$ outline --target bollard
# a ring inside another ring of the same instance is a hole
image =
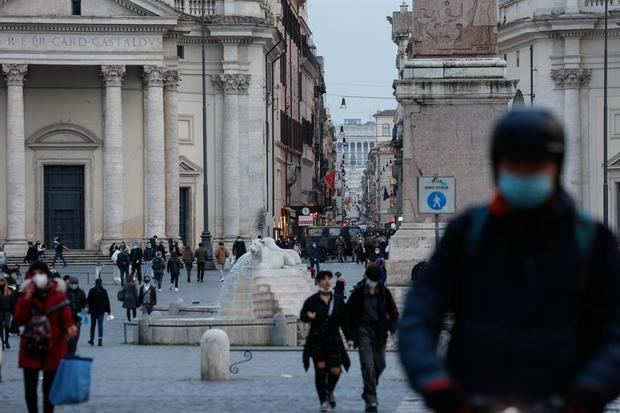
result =
[[[218,329],[211,329],[205,332],[201,340],[201,379],[207,381],[219,381],[228,380],[229,376],[230,362],[230,341],[225,331]]]
[[[175,302],[170,304],[169,307],[168,315],[173,316],[178,316],[180,313],[180,307],[184,305],[184,302],[182,298],[180,298]]]
[[[284,315],[279,311],[273,318],[274,324],[272,331],[271,338],[271,344],[274,346],[287,346],[286,333],[286,319]]]

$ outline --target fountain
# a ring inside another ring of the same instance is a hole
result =
[[[193,313],[193,317],[168,315],[161,317],[151,317],[139,321],[137,343],[142,344],[198,344],[205,331],[214,328],[225,330],[232,345],[281,345],[294,346],[298,345],[298,317],[305,300],[316,291],[314,284],[296,251],[279,249],[272,238],[253,240],[248,252],[238,259],[224,281],[220,295],[220,307],[215,317],[208,316],[209,314],[190,310],[194,307],[178,304],[176,314],[185,313]]]

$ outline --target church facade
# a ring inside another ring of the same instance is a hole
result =
[[[208,188],[209,228],[215,239],[229,241],[240,235],[247,238],[269,232],[268,207],[270,173],[267,157],[271,106],[267,97],[272,59],[283,52],[272,9],[276,2],[261,0],[46,0],[4,0],[0,2],[0,63],[2,71],[0,86],[0,148],[0,162],[6,169],[0,182],[0,242],[9,251],[22,251],[27,240],[49,241],[58,235],[73,249],[102,249],[119,240],[140,241],[155,235],[197,243],[204,228],[203,213],[204,187]],[[202,29],[206,34],[206,117],[207,171],[203,164],[202,87]]]

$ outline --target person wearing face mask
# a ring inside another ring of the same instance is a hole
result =
[[[66,284],[60,279],[52,279],[48,266],[41,262],[35,262],[29,269],[30,278],[23,283],[15,311],[15,323],[19,326],[25,326],[25,332],[21,338],[19,358],[19,367],[23,369],[26,405],[29,413],[34,413],[38,412],[37,401],[37,390],[40,372],[43,371],[43,404],[45,413],[52,413],[54,408],[49,399],[49,394],[57,369],[62,358],[67,354],[67,338],[73,338],[77,336],[77,328],[72,317],[70,304],[66,295]]]
[[[408,296],[400,327],[399,344],[401,359],[413,387],[422,394],[428,407],[439,413],[455,413],[470,410],[479,394],[501,405],[510,406],[517,402],[527,405],[558,397],[566,402],[565,412],[600,413],[620,393],[620,289],[620,253],[615,238],[608,229],[580,212],[562,185],[561,174],[565,151],[565,138],[561,123],[545,109],[520,108],[503,115],[496,125],[491,142],[491,154],[496,191],[490,204],[468,210],[451,222],[433,255]],[[438,340],[446,313],[452,313],[454,321],[445,362],[437,354]]]
[[[320,253],[317,246],[316,242],[313,241],[310,247],[307,252],[309,263],[308,267],[311,268],[316,268],[316,273],[320,272]]]
[[[319,286],[319,292],[309,297],[305,302],[301,310],[300,319],[306,323],[310,323],[310,330],[306,339],[303,355],[304,368],[308,371],[310,358],[313,360],[315,371],[315,384],[321,407],[321,412],[325,412],[336,406],[334,391],[343,367],[348,371],[351,364],[342,340],[341,329],[348,341],[350,335],[347,321],[346,308],[343,298],[335,294],[332,289],[332,273],[328,271],[322,271],[317,274]]]
[[[366,405],[366,412],[378,412],[377,386],[381,375],[386,365],[385,356],[388,334],[395,335],[399,315],[397,306],[389,289],[380,282],[381,276],[381,271],[378,265],[370,263],[366,269],[364,281],[354,289],[347,303],[347,312],[354,345],[359,348],[359,354],[364,388],[362,397]]]
[[[87,305],[87,298],[85,293],[79,286],[79,281],[77,277],[70,277],[68,281],[68,287],[67,295],[71,305],[71,308],[74,321],[77,328],[77,336],[69,341],[68,346],[68,355],[75,355],[80,334],[82,318],[78,314],[84,311]]]
[[[154,308],[157,304],[157,294],[155,286],[151,285],[151,280],[150,276],[144,276],[144,282],[139,292],[138,305],[141,309],[143,315],[150,315]]]

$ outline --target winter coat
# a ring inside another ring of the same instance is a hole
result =
[[[124,270],[128,269],[130,265],[130,260],[129,255],[126,251],[122,251],[117,255],[116,260],[116,264],[119,269]]]
[[[190,248],[188,247],[184,249],[182,257],[183,258],[183,262],[187,265],[187,264],[191,265],[193,261],[193,254]]]
[[[143,253],[142,249],[138,247],[133,247],[131,250],[130,256],[130,260],[133,265],[137,265],[141,264]]]
[[[122,308],[133,309],[138,307],[139,299],[139,294],[138,287],[134,284],[127,283],[123,288],[123,299]]]
[[[56,370],[62,358],[67,354],[67,342],[66,337],[68,330],[74,323],[69,302],[66,295],[66,283],[60,279],[53,279],[46,294],[35,292],[30,300],[26,300],[24,295],[19,296],[14,317],[15,324],[19,326],[27,326],[34,312],[43,313],[56,306],[62,306],[48,315],[51,328],[51,334],[49,351],[43,357],[30,355],[26,350],[25,336],[22,336],[21,340],[18,366],[22,368],[42,369],[47,371]],[[32,281],[27,279],[22,286],[23,289],[27,288]]]
[[[157,252],[161,252],[161,255],[164,260],[166,259],[166,250],[164,245],[163,244],[159,244],[161,245],[158,245],[156,250]]]
[[[378,339],[384,343],[387,341],[388,333],[395,334],[398,322],[399,315],[397,306],[389,289],[378,283],[376,288],[378,311],[379,321],[375,327]],[[351,335],[355,343],[358,344],[358,334],[359,328],[362,324],[362,317],[364,313],[364,301],[367,290],[366,282],[361,282],[353,291],[347,303],[347,312],[349,319],[349,325],[351,329]]]
[[[36,246],[32,246],[30,247],[29,247],[25,256],[24,260],[25,264],[27,261],[28,263],[38,261],[39,259],[39,254]]]
[[[245,254],[247,251],[245,243],[243,240],[236,240],[233,245],[232,250],[233,255],[237,258],[238,258]]]
[[[73,316],[75,322],[81,321],[81,317],[77,314],[84,310],[87,305],[87,300],[85,292],[79,287],[73,291],[70,287],[67,291],[67,296],[70,302]]]
[[[431,381],[453,378],[469,394],[478,393],[497,398],[513,395],[532,395],[541,398],[551,395],[565,395],[574,387],[601,388],[610,401],[618,395],[620,382],[620,291],[620,252],[614,236],[603,225],[592,223],[588,245],[582,249],[578,230],[583,227],[572,201],[563,193],[541,207],[523,212],[513,211],[498,197],[487,210],[485,223],[478,227],[480,209],[465,212],[450,223],[433,256],[410,291],[400,325],[399,344],[403,365],[415,389],[422,392]],[[435,351],[445,315],[452,312],[454,320],[445,364]]]
[[[208,258],[208,254],[206,248],[204,247],[199,247],[195,252],[195,257],[198,263],[204,263],[206,262]]]
[[[15,310],[15,295],[11,292],[10,294],[6,295],[0,289],[0,313],[5,313],[7,312],[13,314]]]
[[[328,316],[330,305],[325,303],[320,297],[320,293],[316,293],[308,298],[304,303],[300,315],[301,322],[310,323],[310,330],[306,339],[303,355],[303,361],[304,367],[307,371],[309,367],[309,359],[313,357],[318,348],[324,345],[329,345],[341,353],[341,361],[347,372],[350,366],[350,361],[340,334],[341,328],[347,340],[350,338],[350,333],[344,300],[339,296],[332,294],[331,300],[335,300],[331,316]],[[313,311],[316,315],[314,320],[309,320],[307,313]]]
[[[145,261],[152,261],[155,256],[155,250],[152,248],[145,248],[144,252],[143,257]]]
[[[150,287],[147,293],[151,295],[151,298],[150,305],[153,306],[157,305],[157,294],[156,289],[154,286],[150,286]],[[144,286],[143,286],[139,288],[139,291],[138,306],[142,306],[144,304],[145,288]]]
[[[110,303],[108,294],[103,286],[96,286],[89,290],[87,299],[89,312],[96,315],[106,313],[111,313]]]
[[[154,274],[163,274],[166,268],[166,265],[162,257],[157,257],[153,259],[152,263],[152,267]]]
[[[167,272],[171,274],[177,274],[180,272],[181,268],[181,262],[180,262],[178,257],[174,258],[171,258],[167,263]]]
[[[217,263],[222,265],[225,264],[226,260],[229,256],[229,253],[227,249],[223,246],[218,246],[214,255],[216,259]]]

